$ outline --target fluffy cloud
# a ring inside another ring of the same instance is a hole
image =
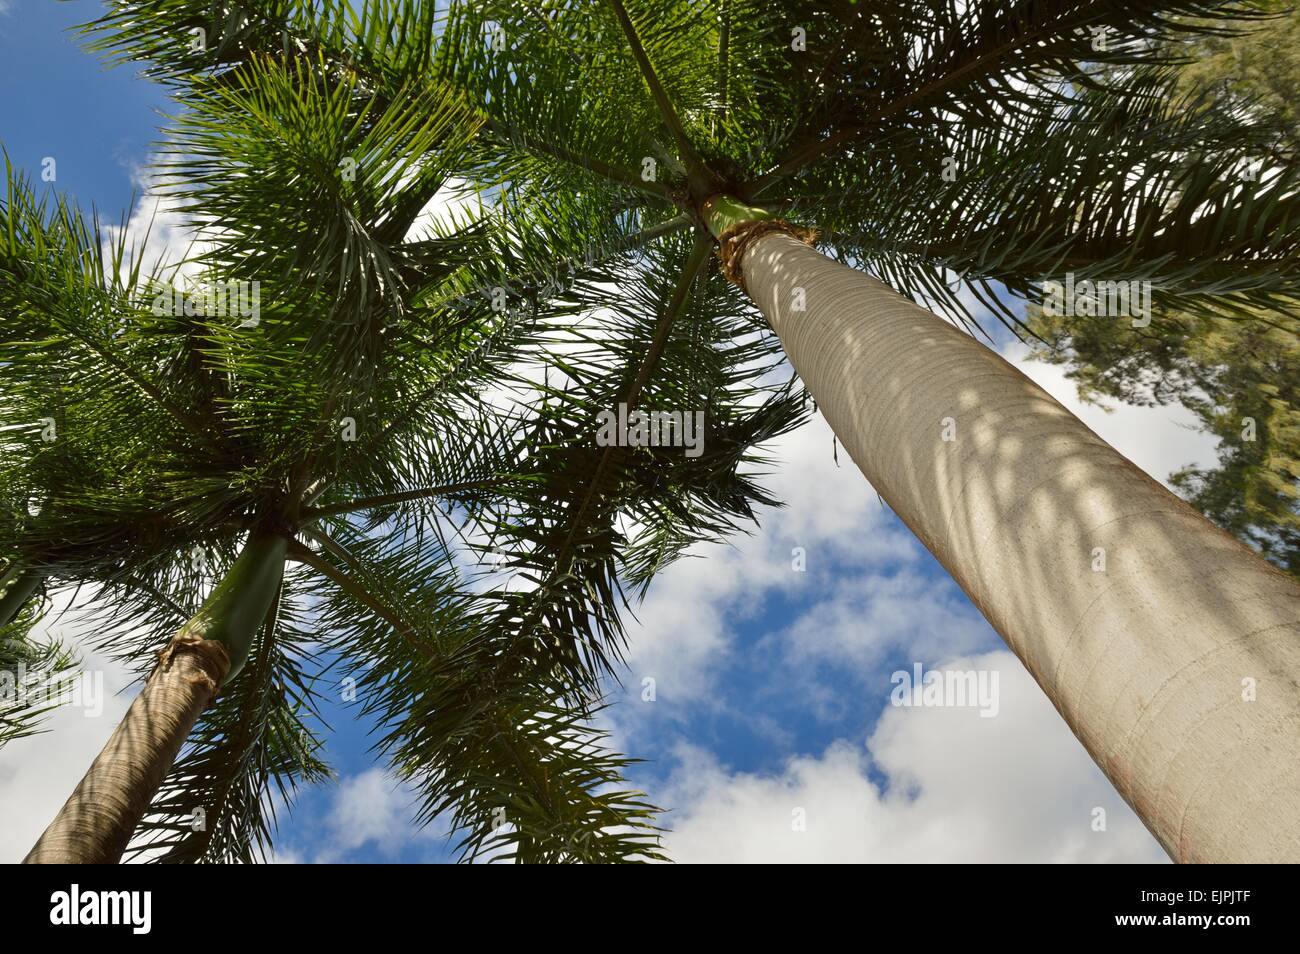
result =
[[[0,804],[4,811],[4,824],[0,826],[0,863],[15,863],[21,860],[50,823],[121,720],[138,690],[130,673],[114,661],[88,653],[83,656],[81,670],[94,678],[102,678],[102,706],[97,714],[94,709],[67,705],[55,710],[42,725],[43,733],[12,741],[0,749]],[[44,626],[55,637],[76,640],[53,612]]]
[[[833,586],[846,567],[891,566],[917,559],[920,548],[889,519],[869,484],[842,451],[838,466],[833,457],[831,430],[818,415],[805,426],[772,445],[780,466],[765,482],[789,506],[761,514],[761,527],[724,545],[700,545],[656,578],[632,625],[628,661],[635,684],[648,675],[676,699],[703,701],[713,692],[713,679],[730,654],[736,626],[754,618],[765,599],[777,595],[806,600],[821,581]],[[802,572],[794,569],[796,559],[806,567]]]
[[[862,670],[881,663],[889,652],[899,649],[914,659],[926,660],[979,647],[989,641],[991,632],[956,588],[907,569],[890,575],[860,574],[838,578],[817,603],[810,605],[785,634],[793,657],[831,660]]]
[[[122,263],[123,274],[129,272],[134,262],[140,262],[142,276],[165,277],[179,285],[183,278],[197,278],[201,271],[195,264],[185,261],[201,252],[192,218],[182,204],[167,194],[158,175],[148,163],[132,168],[132,180],[142,195],[123,226],[108,226],[104,229],[106,242],[111,245],[122,241],[128,253]]]
[[[295,807],[287,838],[281,838],[269,860],[275,863],[346,863],[362,857],[369,862],[376,857],[389,861],[410,861],[412,846],[422,859],[443,860],[450,848],[445,828],[436,823],[421,829],[413,826],[417,797],[414,790],[381,768],[372,768],[314,788],[301,805]],[[276,813],[284,814],[282,803]]]
[[[468,189],[466,181],[453,177],[445,182],[436,194],[418,213],[405,237],[405,241],[412,242],[432,239],[449,233],[482,215],[483,211],[479,196]],[[413,169],[411,176],[416,175]]]
[[[1001,712],[990,719],[969,708],[886,708],[865,747],[838,740],[819,755],[792,757],[779,774],[729,773],[712,754],[687,745],[678,749],[679,766],[657,796],[674,807],[668,851],[678,862],[1153,862],[1165,860],[1162,852],[1079,745],[1033,681],[1009,652],[952,660],[943,668],[998,670]],[[1093,830],[1098,810],[1104,811],[1105,831]]]
[[[340,780],[326,822],[327,834],[323,840],[321,861],[338,860],[363,847],[372,846],[382,854],[391,856],[397,853],[413,834],[411,821],[414,793],[378,767]],[[423,837],[433,837],[426,832]]]

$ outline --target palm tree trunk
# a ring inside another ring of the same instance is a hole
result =
[[[777,227],[735,246],[744,285],[771,325],[831,427],[872,485],[949,572],[1028,669],[1088,751],[1171,856],[1181,862],[1300,862],[1300,586],[1139,470],[999,355],[865,274],[835,262]],[[732,202],[709,221],[716,234],[745,219]]]
[[[38,571],[26,568],[21,564],[13,564],[0,578],[0,626],[5,626],[12,622],[39,586],[41,575]]]
[[[246,659],[254,634],[268,613],[281,583],[287,540],[279,535],[254,536],[201,608],[160,655],[160,661],[110,739],[49,827],[26,857],[23,863],[117,863],[199,716],[225,682],[234,677]]]

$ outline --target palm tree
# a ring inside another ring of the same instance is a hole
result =
[[[530,860],[634,860],[660,857],[650,805],[615,786],[626,760],[605,752],[591,726],[602,672],[613,669],[621,636],[614,558],[642,585],[671,551],[732,528],[770,498],[740,473],[754,444],[779,433],[801,414],[789,391],[736,387],[731,364],[762,359],[770,347],[731,343],[745,328],[718,328],[728,359],[692,375],[717,408],[709,453],[685,459],[664,449],[627,454],[592,451],[576,387],[543,389],[522,429],[469,401],[549,331],[538,310],[535,289],[501,286],[546,227],[529,228],[522,246],[517,221],[490,220],[433,240],[410,240],[411,221],[438,188],[452,143],[429,132],[452,111],[445,85],[418,71],[383,87],[290,57],[239,56],[216,76],[188,76],[176,88],[187,109],[172,131],[174,191],[211,230],[212,251],[199,257],[211,276],[262,276],[276,306],[261,326],[284,350],[251,343],[200,310],[182,322],[160,321],[139,303],[140,275],[118,289],[101,265],[89,284],[79,274],[101,246],[74,226],[66,260],[52,266],[33,252],[49,228],[28,213],[10,250],[8,295],[36,328],[17,327],[10,352],[36,378],[15,390],[39,406],[64,381],[90,380],[147,400],[149,410],[209,454],[137,425],[138,456],[116,462],[88,507],[86,484],[15,468],[14,486],[61,487],[54,505],[14,528],[15,550],[49,577],[105,582],[114,626],[103,644],[138,656],[143,639],[129,627],[143,617],[165,652],[142,698],[32,854],[31,861],[116,858],[140,813],[149,812],[132,849],[177,860],[251,857],[270,836],[263,818],[268,787],[319,777],[285,738],[276,702],[288,694],[298,723],[312,714],[310,682],[298,671],[270,685],[257,652],[306,645],[313,635],[289,625],[288,597],[301,588],[342,667],[371,688],[364,708],[385,730],[381,741],[399,772],[423,791],[422,821],[444,814],[460,832],[463,853]],[[453,589],[440,503],[461,507],[480,537],[467,545],[511,576],[472,597]],[[143,526],[155,528],[167,544],[105,557],[106,544],[75,574],[49,556],[56,541]],[[605,526],[578,533],[594,466],[636,508],[649,535],[629,552],[610,508],[601,505]],[[372,432],[332,454],[331,420],[341,404],[370,409]],[[203,585],[188,574],[197,535],[230,568],[196,613]],[[324,579],[319,593],[289,575],[266,609],[261,633],[249,627],[286,555]],[[220,694],[191,737],[190,749],[146,809],[147,798],[221,676],[225,656],[233,660]],[[699,248],[676,243],[654,270],[639,268],[643,302]],[[82,421],[112,420],[116,405],[93,388],[60,395]],[[35,342],[86,346],[60,353],[66,364],[26,361]],[[725,286],[717,279],[681,304],[707,312]],[[621,241],[603,259],[636,261],[640,241]],[[112,349],[86,314],[114,317]],[[196,630],[221,649],[188,660]],[[32,277],[66,296],[28,300]],[[86,285],[111,287],[111,301],[81,302]],[[203,670],[166,678],[182,660]],[[507,290],[513,306],[505,317],[494,306]],[[308,401],[312,382],[336,386]],[[313,738],[297,723],[289,742]],[[140,469],[168,476],[160,489]],[[198,808],[207,824],[189,831]]]
[[[1176,2],[924,5],[908,3],[693,4],[611,0],[598,6],[463,4],[447,29],[453,75],[490,119],[477,181],[526,194],[544,185],[552,205],[576,217],[594,188],[641,208],[677,207],[693,214],[695,232],[718,240],[726,272],[761,311],[833,430],[875,489],[953,576],[1028,668],[1084,745],[1172,857],[1186,861],[1299,859],[1300,699],[1289,687],[1300,664],[1300,592],[1291,581],[1153,482],[991,350],[850,263],[870,266],[896,286],[952,302],[935,281],[945,267],[1025,295],[1035,282],[1072,271],[1075,281],[1150,282],[1164,305],[1204,309],[1213,300],[1267,306],[1296,285],[1298,170],[1265,152],[1266,135],[1232,110],[1175,96],[1156,42],[1211,33],[1244,5]],[[632,190],[647,158],[659,157],[665,174]],[[787,217],[818,228],[839,261],[811,247],[816,236]],[[1245,171],[1266,160],[1268,172],[1253,180]],[[495,29],[507,43],[482,42]]]
[[[491,585],[474,593],[445,538],[463,533],[478,508],[530,474],[522,449],[545,456],[532,427],[466,404],[501,359],[483,347],[492,316],[487,299],[468,300],[453,312],[423,306],[418,299],[492,253],[488,233],[474,228],[445,239],[403,241],[416,214],[446,179],[446,163],[474,127],[455,98],[432,82],[381,110],[351,83],[323,85],[285,60],[249,65],[250,86],[196,89],[183,155],[209,169],[186,179],[197,214],[225,223],[196,261],[209,281],[261,274],[255,317],[226,311],[210,294],[174,289],[143,273],[63,200],[51,211],[13,174],[1,213],[0,294],[9,317],[0,344],[4,433],[16,434],[0,474],[6,507],[5,552],[22,576],[99,584],[105,617],[98,644],[150,670],[142,693],[27,859],[32,862],[115,862],[126,850],[167,861],[249,860],[269,843],[274,793],[327,775],[314,725],[323,680],[332,667],[353,680],[396,771],[423,790],[425,816],[449,815],[466,856],[599,861],[659,858],[651,805],[617,786],[624,759],[605,751],[591,725],[590,679],[562,653],[539,652],[535,635],[482,624],[520,611],[556,613],[552,600]],[[329,152],[364,156],[366,174],[346,180],[316,160]],[[48,448],[28,425],[55,406],[62,436]],[[266,168],[236,196],[231,166]],[[282,242],[261,241],[266,221],[277,222]],[[23,506],[34,491],[45,503],[35,514]],[[296,151],[271,163],[258,152]],[[302,235],[321,240],[304,254]]]
[[[356,82],[379,102],[399,101],[409,83],[437,78],[475,110],[481,125],[458,174],[492,202],[509,237],[499,261],[472,270],[483,286],[533,295],[534,315],[513,343],[549,376],[539,384],[546,438],[534,481],[511,489],[513,505],[484,511],[491,544],[547,598],[568,591],[566,615],[510,608],[492,627],[547,635],[537,645],[570,648],[598,669],[616,659],[621,632],[614,614],[620,578],[640,585],[693,541],[722,534],[760,495],[733,476],[753,444],[798,422],[801,392],[772,386],[782,353],[873,486],[951,573],[1029,669],[1094,758],[1172,856],[1182,861],[1297,859],[1300,700],[1289,688],[1299,661],[1296,585],[1151,481],[989,349],[926,308],[973,328],[973,317],[944,276],[952,269],[1014,330],[1019,320],[991,283],[1028,298],[1050,279],[1151,283],[1162,307],[1270,309],[1297,284],[1296,168],[1268,151],[1269,133],[1229,106],[1175,95],[1164,52],[1181,38],[1200,38],[1254,14],[1251,3],[1076,1],[934,5],[891,0],[498,2],[317,4],[157,1],[110,12],[93,25],[100,47],[149,64],[147,72],[178,87],[239,85],[262,55],[293,55],[324,82]],[[621,406],[707,412],[707,467],[647,448],[590,447],[600,413]],[[718,243],[731,288],[704,266]],[[690,507],[661,502],[663,484],[694,496]],[[193,29],[214,39],[198,52],[177,41]],[[456,310],[456,298],[435,293],[429,302]]]
[[[0,368],[5,386],[0,395],[0,442],[5,461],[0,470],[0,536],[5,570],[0,576],[0,633],[4,635],[3,674],[14,684],[6,699],[0,740],[30,733],[76,660],[71,652],[53,642],[33,640],[31,631],[49,607],[43,591],[51,569],[58,566],[76,575],[93,566],[116,564],[125,549],[148,534],[147,525],[111,522],[108,511],[93,525],[73,526],[67,535],[47,534],[43,546],[25,547],[70,499],[80,496],[80,507],[59,514],[61,520],[75,519],[78,509],[93,511],[139,444],[137,389],[109,378],[122,370],[139,382],[138,370],[113,352],[112,331],[93,339],[79,320],[61,338],[48,327],[37,329],[24,318],[31,309],[57,311],[60,299],[76,295],[80,315],[101,315],[126,251],[124,242],[110,243],[59,202],[52,210],[46,197],[38,200],[25,179],[15,174],[6,157],[8,192],[0,206],[7,227],[0,258],[0,296],[7,318],[0,350]],[[100,395],[99,412],[111,406],[121,413],[77,417],[68,400],[68,342],[74,339],[100,360],[74,379],[78,387]],[[36,684],[42,691],[29,694],[23,680]],[[138,476],[147,481],[158,476],[140,470]],[[81,256],[89,247],[102,250],[93,256]],[[78,440],[63,440],[70,430]]]

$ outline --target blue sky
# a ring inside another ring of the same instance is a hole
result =
[[[92,2],[55,3],[42,0],[5,0],[0,20],[0,81],[11,94],[0,117],[0,136],[13,164],[39,179],[42,158],[50,156],[57,160],[57,186],[87,207],[98,207],[106,218],[116,221],[133,198],[132,168],[141,162],[158,133],[168,101],[160,88],[137,78],[130,68],[109,69],[96,57],[86,53],[67,29],[91,16],[98,6]]]
[[[945,573],[883,506],[844,453],[834,462],[829,428],[818,418],[775,448],[779,463],[769,481],[788,508],[763,514],[761,527],[730,545],[704,548],[664,573],[629,626],[631,646],[624,686],[604,721],[622,750],[648,761],[632,770],[631,779],[669,812],[668,845],[679,860],[1095,860],[1159,860],[1161,851],[1115,794],[1027,675]],[[7,92],[0,137],[14,164],[39,179],[43,157],[57,159],[57,187],[112,221],[142,210],[140,171],[168,104],[161,91],[124,68],[108,69],[80,49],[66,28],[92,15],[97,4],[0,0],[0,80]],[[278,860],[359,862],[442,861],[451,857],[441,832],[411,827],[410,794],[393,785],[373,759],[366,727],[342,702],[330,704],[328,756],[340,779],[304,792],[292,814],[282,818]],[[51,725],[60,734],[12,744],[0,756],[0,804],[13,821],[0,839],[0,861],[15,860],[45,824],[108,733],[129,692],[97,724],[62,714]],[[1191,419],[1177,410],[1116,408],[1109,414],[1080,407],[1058,369],[1030,363],[1004,332],[997,347],[1159,480],[1183,463],[1212,460],[1212,444],[1185,428]],[[918,710],[890,706],[891,673],[918,663],[999,672],[1002,702],[997,717],[983,718],[975,710]],[[1108,828],[1099,834],[1089,824],[1098,806],[1108,812]],[[643,700],[647,679],[654,680],[654,701]]]

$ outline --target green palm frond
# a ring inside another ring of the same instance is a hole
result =
[[[79,675],[78,660],[71,648],[52,638],[33,639],[32,630],[43,615],[45,602],[38,600],[28,605],[12,622],[0,625],[0,748],[10,741],[39,732],[39,724],[49,712],[68,699],[73,687],[69,681]]]
[[[177,858],[245,857],[267,843],[258,771],[307,779],[324,772],[307,749],[287,750],[280,727],[311,721],[305,647],[318,638],[364,691],[363,711],[381,724],[379,747],[422,795],[422,821],[448,816],[466,854],[544,861],[657,858],[653,809],[618,781],[627,760],[607,752],[590,720],[624,650],[623,609],[660,569],[698,542],[725,539],[777,502],[761,488],[765,444],[803,422],[806,402],[762,316],[711,267],[701,203],[720,191],[819,229],[828,252],[981,330],[946,273],[957,271],[1006,324],[1019,331],[1018,306],[1000,301],[994,283],[1025,299],[1058,274],[1153,283],[1157,305],[1251,311],[1296,294],[1300,203],[1295,164],[1248,107],[1181,93],[1172,70],[1186,44],[1248,27],[1269,12],[1264,4],[1202,0],[1046,0],[913,3],[900,0],[623,0],[499,2],[144,0],[111,10],[88,27],[95,47],[166,82],[181,106],[166,147],[170,188],[204,226],[208,249],[197,258],[213,281],[235,275],[261,281],[266,312],[255,333],[204,313],[160,318],[139,306],[140,275],[123,287],[79,276],[77,262],[100,244],[79,224],[21,198],[22,241],[10,240],[0,266],[16,277],[55,276],[7,299],[22,315],[21,334],[0,343],[0,374],[17,384],[0,408],[22,465],[0,469],[13,550],[76,570],[106,571],[55,546],[76,533],[125,553],[106,576],[191,607],[205,584],[183,557],[197,547],[225,562],[252,522],[283,518],[305,570],[286,584],[285,607],[302,600],[302,621],[268,629],[253,668],[267,681],[261,694],[242,684],[205,721],[159,808],[158,831]],[[704,414],[701,448],[599,444],[599,421],[619,409]],[[40,447],[27,429],[49,404],[107,460]],[[225,807],[206,837],[175,828],[197,797]],[[455,191],[462,212],[412,229],[431,199]],[[99,314],[133,316],[107,350]],[[68,287],[109,286],[89,314]],[[48,486],[60,487],[34,518],[25,504]],[[122,437],[125,414],[141,419],[138,436]]]
[[[366,538],[344,525],[336,525],[330,536],[316,535],[325,545],[319,554],[300,547],[295,558],[318,570],[323,585],[318,590],[322,630],[331,633],[331,646],[349,660],[344,671],[353,682],[361,714],[376,720],[382,732],[377,747],[390,758],[400,775],[422,792],[421,823],[445,815],[458,838],[462,856],[530,861],[627,860],[658,857],[653,808],[636,794],[612,789],[628,760],[606,752],[599,744],[602,734],[588,725],[592,712],[577,689],[565,692],[546,662],[548,652],[539,640],[482,625],[501,596],[472,597],[458,589],[458,575],[441,543],[401,525],[384,537]]]
[[[36,524],[23,523],[23,546],[41,553],[82,526],[95,529],[97,546],[61,556],[59,577],[96,579],[112,615],[99,630],[99,648],[144,667],[234,558],[244,534],[303,494],[305,524],[331,517],[311,510],[448,483],[466,488],[428,499],[466,517],[502,494],[498,481],[518,481],[516,424],[468,403],[505,351],[485,360],[482,332],[490,327],[491,301],[457,302],[450,311],[429,303],[457,296],[440,287],[478,259],[464,228],[407,243],[408,222],[392,219],[395,205],[411,219],[445,178],[442,162],[455,151],[453,97],[430,116],[431,99],[403,95],[385,102],[355,84],[322,85],[313,72],[250,55],[216,84],[195,79],[190,110],[173,139],[177,163],[209,163],[172,170],[179,197],[206,231],[209,248],[195,260],[209,282],[238,275],[261,283],[261,316],[252,327],[208,308],[199,293],[136,274],[130,287],[116,289],[106,267],[81,286],[118,291],[112,305],[131,316],[103,348],[108,325],[49,343],[68,380],[88,383],[63,394],[69,419],[117,427],[131,415],[107,395],[125,392],[159,421],[117,452],[94,494],[90,474],[60,481],[31,478],[32,485],[60,487]],[[270,844],[276,798],[325,773],[307,729],[313,710],[304,654],[312,643],[346,632],[312,607],[291,628],[281,619],[255,646],[249,665],[204,716],[138,834],[133,852],[170,861],[251,860]],[[475,772],[497,771],[502,799],[520,805],[513,826],[526,858],[570,855],[618,857],[624,826],[644,827],[650,808],[589,789],[614,784],[623,761],[590,745],[592,730],[562,721],[585,715],[547,671],[528,663],[494,715],[516,725],[520,736],[508,752],[471,712],[480,735],[468,751],[429,742],[412,755],[393,756],[408,775],[432,778],[429,798],[465,820],[467,856],[483,849],[474,809],[456,806],[466,757],[477,759]],[[72,295],[35,300],[16,282],[5,287],[41,331],[16,340],[14,354],[71,324]],[[317,145],[331,160],[338,148],[360,147],[380,172],[372,190],[343,188],[333,163],[300,163],[275,149],[300,149],[310,160]],[[60,209],[77,256],[101,262],[104,245],[72,209]],[[201,422],[201,434],[160,442],[173,407]],[[446,536],[445,514],[415,509],[415,539]],[[59,380],[46,366],[29,380],[28,393],[39,398]],[[301,575],[287,580],[282,609],[309,589]],[[356,448],[337,433],[340,418],[357,427]],[[370,527],[398,514],[379,505],[367,513]],[[299,229],[327,243],[302,255]],[[78,431],[66,446],[85,454],[89,441]],[[152,307],[161,286],[176,309]],[[550,763],[562,767],[552,782],[539,785]],[[299,130],[273,123],[307,116]],[[45,266],[51,288],[61,289],[55,269]],[[448,626],[470,628],[474,619],[455,617]],[[397,571],[375,563],[369,577]],[[339,323],[367,317],[351,332]],[[39,237],[52,230],[36,215]]]
[[[1132,70],[1121,89],[1082,90],[1057,109],[1041,111],[1034,129],[971,129],[964,143],[949,136],[890,145],[854,157],[824,175],[804,177],[809,193],[791,195],[788,213],[797,218],[815,208],[840,253],[872,264],[896,287],[959,307],[936,269],[945,267],[985,283],[995,279],[1023,297],[1035,296],[1035,285],[1070,270],[1083,280],[1152,281],[1155,294],[1169,306],[1191,307],[1209,297],[1239,306],[1267,304],[1287,294],[1296,266],[1297,244],[1291,209],[1296,191],[1296,168],[1263,169],[1265,141],[1256,131],[1198,99],[1172,98],[1172,73],[1159,68]],[[899,168],[896,153],[901,149],[916,153],[911,165]],[[916,166],[934,173],[918,180],[902,171]],[[1093,136],[1104,136],[1110,147],[1104,154],[1095,148]],[[864,180],[878,184],[869,194],[854,187]],[[1089,137],[1078,134],[1080,126],[1095,130]],[[1037,147],[1022,148],[1026,133]]]

